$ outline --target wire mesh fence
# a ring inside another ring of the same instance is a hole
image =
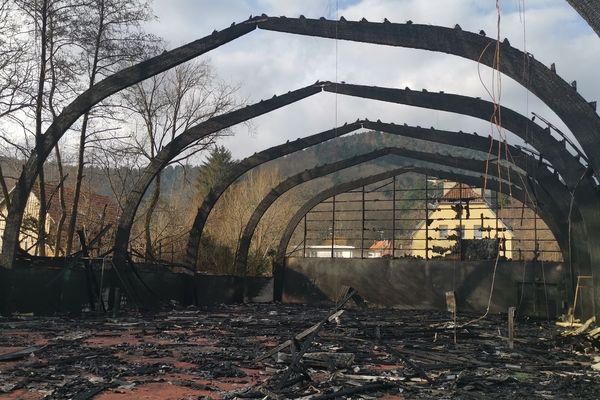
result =
[[[408,180],[398,177],[333,196],[314,207],[303,219],[298,226],[288,249],[292,257],[371,258],[408,258],[435,259],[439,258],[465,260],[501,258],[524,261],[540,260],[549,261],[562,261],[562,254],[552,232],[536,212],[536,205],[523,203],[507,195],[450,181],[414,174],[416,178]]]

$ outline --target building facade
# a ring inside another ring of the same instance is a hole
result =
[[[499,239],[499,255],[512,260],[512,245],[513,233],[498,217],[490,205],[481,195],[481,191],[466,185],[453,182],[451,187],[444,189],[444,194],[436,204],[428,204],[428,216],[427,221],[420,221],[412,237],[411,256],[422,258],[431,258],[448,256],[453,253],[463,240]]]

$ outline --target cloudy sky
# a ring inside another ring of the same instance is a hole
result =
[[[297,36],[288,34],[257,30],[204,56],[211,63],[220,79],[240,87],[238,95],[250,103],[311,84],[318,80],[344,81],[348,83],[437,91],[489,98],[480,80],[477,63],[453,56],[424,51]],[[482,28],[491,38],[497,34],[495,0],[188,0],[154,0],[155,13],[159,19],[148,27],[152,32],[164,37],[172,48],[204,36],[254,15],[325,17],[343,16],[348,20],[359,20],[364,17],[370,21],[412,22],[453,27],[457,23],[465,30],[479,32]],[[484,136],[492,132],[489,124],[472,118],[409,107],[322,93],[254,120],[251,125],[236,127],[235,136],[223,140],[237,159],[288,140],[319,132],[358,118],[380,119],[385,122],[404,123],[450,130],[476,131]],[[565,0],[501,0],[501,38],[507,37],[512,45],[520,49],[525,49],[546,65],[556,63],[558,73],[567,81],[577,80],[579,92],[589,101],[596,100],[600,91],[597,74],[600,63],[600,40]],[[558,118],[533,95],[507,77],[502,77],[502,104],[524,114],[539,113],[566,131]],[[492,78],[489,68],[481,66],[480,70],[486,85],[491,86]]]

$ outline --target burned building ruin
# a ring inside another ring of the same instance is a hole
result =
[[[12,398],[103,398],[107,393],[143,396],[145,389],[167,398],[409,398],[498,396],[598,398],[599,392],[600,328],[596,328],[600,288],[600,194],[600,122],[595,101],[583,98],[576,87],[530,54],[498,39],[456,27],[400,23],[267,16],[263,13],[112,74],[79,95],[55,117],[27,161],[9,196],[0,203],[2,239],[0,264],[0,392]],[[92,235],[78,234],[79,250],[70,254],[30,255],[23,247],[21,237],[36,180],[50,154],[69,128],[96,104],[125,89],[252,33],[256,30],[442,53],[490,67],[510,78],[549,107],[571,132],[572,138],[543,117],[458,93],[320,81],[224,112],[186,129],[163,147],[137,175],[119,214],[109,206],[110,223],[105,223],[106,208]],[[526,146],[464,132],[409,125],[401,121],[357,119],[262,150],[234,164],[203,198],[184,241],[183,262],[161,256],[149,261],[131,250],[132,228],[145,195],[159,173],[191,145],[208,136],[324,93],[445,112],[489,122],[519,138]],[[210,215],[233,184],[256,169],[327,143],[333,147],[363,129],[371,136],[386,135],[411,146],[375,140],[360,152],[296,170],[271,187],[250,210],[233,253],[233,274],[222,275],[202,273],[202,248]],[[313,183],[315,191],[282,218],[282,235],[268,253],[269,271],[261,276],[249,272],[253,261],[250,248],[262,221],[275,203],[298,187]],[[600,32],[600,1],[567,0],[596,33]],[[375,173],[348,173],[372,161],[381,166]],[[319,178],[335,176],[331,184],[319,185]]]

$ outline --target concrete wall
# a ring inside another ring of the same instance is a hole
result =
[[[283,298],[284,302],[317,303],[328,302],[339,297],[347,287],[354,287],[365,300],[374,305],[419,309],[446,309],[445,291],[455,291],[459,309],[465,311],[484,312],[487,307],[495,261],[471,261],[459,262],[435,260],[389,259],[360,259],[348,260],[303,258],[288,258],[284,278],[284,291]],[[544,271],[542,275],[542,264],[504,261],[498,264],[490,312],[506,312],[509,306],[518,306],[521,302],[521,311],[529,315],[546,316],[546,293],[548,296],[548,309],[551,317],[563,312],[566,305],[565,266],[560,263],[543,263]],[[520,287],[524,277],[525,286],[522,300]]]
[[[56,313],[69,313],[80,312],[88,302],[88,298],[85,272],[83,268],[79,268],[67,270],[52,268],[35,268],[17,267],[11,270],[0,268],[0,315],[8,315],[15,312],[24,313],[33,313],[43,315],[48,315]]]
[[[284,278],[284,302],[329,303],[340,296],[349,286],[354,287],[371,305],[424,309],[445,309],[445,291],[456,291],[459,310],[464,311],[484,312],[487,305],[494,261],[465,262],[394,259],[345,259],[289,258]],[[67,270],[63,267],[21,265],[11,270],[0,268],[0,315],[8,315],[14,312],[32,312],[38,315],[50,315],[58,313],[79,313],[88,306],[87,277],[81,265]],[[274,284],[270,278],[245,278],[230,276],[194,275],[172,272],[161,266],[141,266],[136,269],[146,286],[163,301],[173,300],[183,306],[241,302],[243,300],[250,302],[271,301]],[[520,314],[546,317],[546,293],[548,297],[548,310],[551,317],[563,312],[566,289],[564,281],[565,267],[559,263],[548,263],[540,264],[528,264],[513,262],[499,262],[491,308],[491,312],[505,312],[509,306],[520,306]],[[104,275],[104,287],[119,285],[119,279],[109,269]],[[135,292],[152,296],[136,279]],[[519,298],[523,276],[526,285],[523,298]],[[99,281],[99,269],[96,265],[93,271]],[[591,306],[585,305],[585,311],[591,311]]]
[[[229,276],[195,275],[173,272],[160,265],[141,265],[136,269],[144,284],[129,271],[120,271],[121,277],[131,284],[143,307],[158,305],[174,301],[183,306],[194,305],[204,305],[241,302],[243,298],[249,302],[264,302],[272,300],[273,287],[271,278],[259,277],[250,277],[246,278]],[[58,261],[50,259],[46,266],[21,264],[10,270],[0,267],[0,315],[9,315],[16,312],[23,313],[33,313],[37,315],[53,315],[59,313],[77,314],[89,306],[87,275],[82,265],[66,268]],[[106,269],[103,279],[103,293],[110,287],[121,286],[121,281],[112,270]],[[100,265],[93,265],[93,272],[98,283],[100,280]],[[135,299],[128,299],[128,303],[135,304]]]

